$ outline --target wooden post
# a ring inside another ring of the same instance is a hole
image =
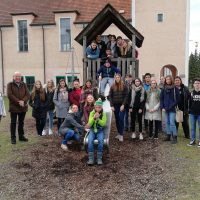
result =
[[[86,52],[87,38],[86,36],[83,36],[83,72],[82,70],[83,76],[83,83],[85,83],[87,79],[88,63],[86,57]]]
[[[138,76],[136,72],[136,65],[135,50],[136,38],[134,34],[132,36],[132,56],[133,60],[132,65],[132,76]]]
[[[87,59],[85,58],[83,58],[83,83],[85,83],[87,79]]]
[[[87,44],[87,37],[85,36],[83,36],[83,58],[87,57],[86,56],[86,52]]]

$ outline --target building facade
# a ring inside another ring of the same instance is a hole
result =
[[[158,79],[161,75],[171,74],[178,74],[187,79],[187,64],[188,22],[189,5],[188,0],[177,0],[172,6],[170,1],[165,0],[143,1],[145,0],[135,1],[128,0],[126,4],[122,1],[102,1],[100,6],[98,1],[93,1],[92,7],[90,7],[90,1],[69,1],[57,1],[46,4],[38,0],[33,1],[29,0],[16,0],[15,4],[8,6],[6,0],[0,0],[0,35],[1,33],[0,42],[1,47],[0,50],[0,90],[5,92],[7,83],[12,80],[12,77],[15,71],[20,71],[23,75],[24,80],[28,85],[31,91],[34,80],[41,80],[44,84],[47,79],[52,79],[57,83],[60,78],[64,78],[69,82],[72,75],[72,65],[74,65],[74,70],[77,76],[82,80],[82,66],[83,48],[74,39],[83,29],[98,13],[108,2],[124,16],[127,20],[131,22],[131,16],[135,17],[134,22],[136,27],[145,37],[142,47],[138,50],[140,63],[139,73],[141,78],[148,71]],[[112,24],[102,35],[114,34],[124,36],[121,31]],[[131,13],[131,7],[135,7],[134,13]],[[74,50],[71,51],[72,46]]]

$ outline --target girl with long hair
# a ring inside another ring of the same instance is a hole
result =
[[[145,104],[145,90],[143,86],[142,82],[140,78],[135,78],[134,82],[133,80],[132,88],[129,94],[131,100],[130,101],[130,106],[131,120],[132,134],[131,138],[134,139],[136,139],[137,135],[136,137],[135,127],[136,117],[138,118],[139,128],[139,139],[142,140],[143,140],[142,125],[142,120],[143,112]]]
[[[45,89],[47,96],[47,100],[48,104],[47,109],[47,117],[46,126],[42,133],[42,135],[46,135],[47,133],[47,129],[46,131],[47,125],[47,123],[49,127],[48,134],[51,135],[53,134],[53,118],[55,106],[53,100],[55,88],[54,83],[52,79],[49,79],[47,82]]]
[[[170,141],[171,134],[171,130],[172,128],[173,135],[173,139],[172,144],[176,144],[177,142],[177,131],[175,123],[175,119],[176,107],[178,104],[180,98],[179,91],[177,87],[175,87],[173,78],[171,75],[167,75],[165,79],[164,86],[161,92],[160,99],[160,106],[162,110],[165,114],[166,135],[166,138],[163,140],[166,141]]]
[[[94,97],[90,94],[89,94],[86,99],[85,101],[85,105],[84,105],[83,109],[84,123],[87,124],[89,119],[89,115],[90,113],[94,108],[95,101]]]
[[[113,111],[115,115],[115,119],[118,133],[119,134],[115,137],[121,142],[123,142],[124,122],[125,108],[126,104],[127,106],[128,94],[128,90],[126,86],[123,82],[120,74],[116,74],[114,78],[114,83],[111,87],[109,95],[110,102],[112,111]]]
[[[42,136],[42,132],[44,128],[46,120],[47,110],[47,103],[48,105],[46,93],[42,86],[41,81],[37,80],[34,84],[32,92],[30,97],[29,104],[33,109],[32,110],[32,116],[35,118],[36,122],[36,126],[37,132],[39,136]]]
[[[70,104],[68,98],[68,87],[64,79],[61,79],[54,93],[53,101],[55,105],[56,110],[57,124],[58,132],[62,123],[67,115],[67,113],[69,109]]]
[[[151,139],[152,135],[154,139],[158,139],[158,133],[159,123],[161,119],[160,102],[160,90],[157,84],[156,80],[152,79],[151,82],[149,90],[148,89],[147,94],[146,105],[145,103],[146,108],[145,119],[149,121],[149,136]],[[153,134],[153,125],[155,128],[154,133],[154,137]],[[155,123],[155,127],[154,125]]]

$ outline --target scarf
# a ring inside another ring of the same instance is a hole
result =
[[[130,104],[132,107],[135,101],[136,92],[141,91],[140,102],[143,102],[144,100],[144,92],[145,92],[143,87],[141,85],[137,87],[138,86],[133,85],[132,88],[132,93],[131,98],[132,96],[131,100],[131,104]]]
[[[68,97],[68,92],[67,94],[66,88],[60,88],[60,92],[59,90],[60,93],[61,101],[65,101],[64,102],[66,101]]]

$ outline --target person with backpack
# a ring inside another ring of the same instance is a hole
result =
[[[196,124],[198,121],[199,138],[198,143],[198,147],[200,147],[200,78],[195,78],[193,81],[193,88],[194,88],[191,94],[189,102],[189,112],[190,116],[191,134],[191,140],[188,146],[194,146],[196,143]]]

